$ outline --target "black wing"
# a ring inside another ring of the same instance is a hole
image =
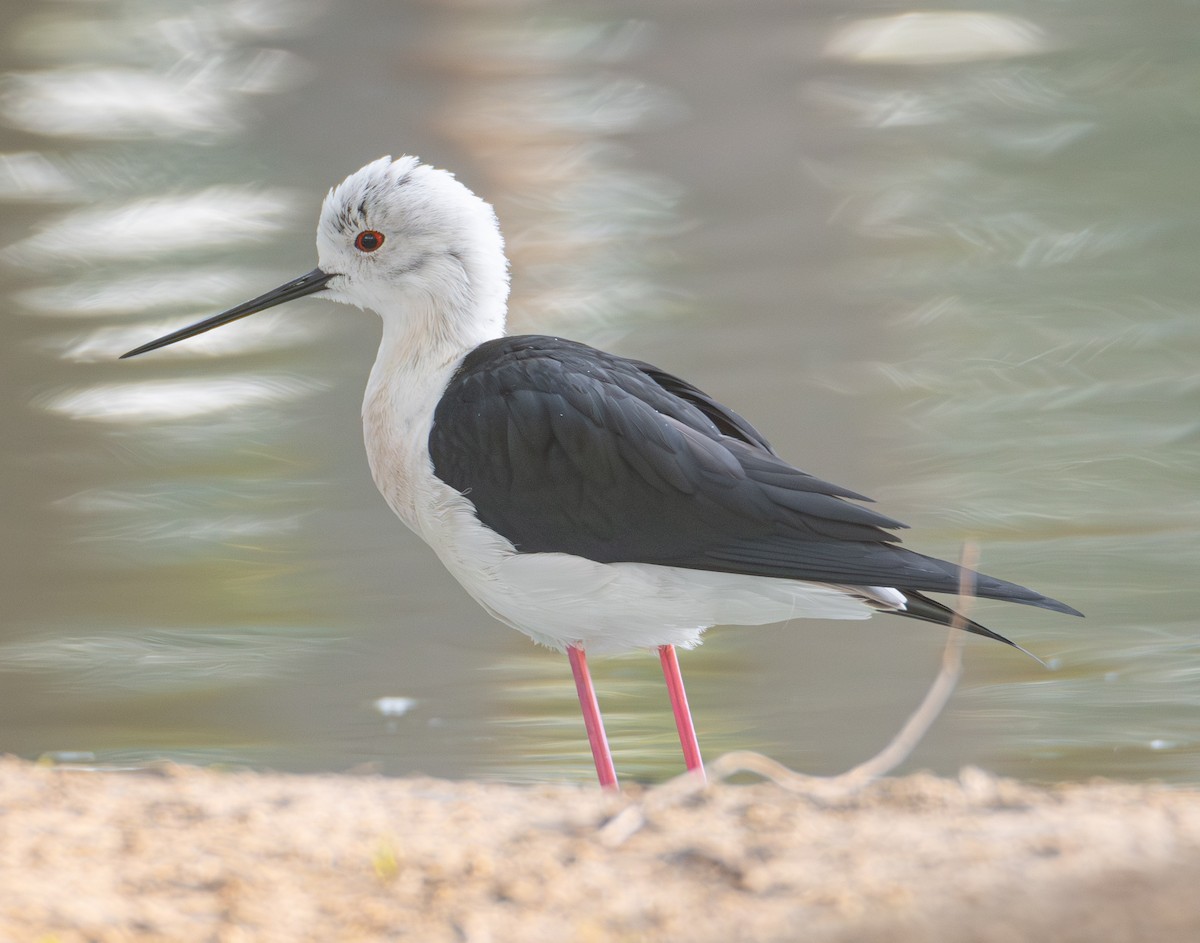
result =
[[[472,500],[480,520],[525,552],[565,552],[601,562],[639,562],[857,586],[888,586],[909,591],[957,592],[960,567],[898,547],[893,530],[906,525],[847,500],[867,498],[809,475],[783,462],[749,423],[688,383],[648,365],[554,337],[514,336],[483,343],[466,357],[437,405],[429,446],[436,476]],[[1074,613],[1071,607],[1011,583],[979,574],[975,594]]]

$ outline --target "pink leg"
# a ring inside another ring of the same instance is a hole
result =
[[[614,765],[609,748],[597,699],[588,668],[585,654],[582,648],[568,645],[567,652],[573,673],[591,749],[600,785],[603,789],[616,790],[618,786]]]
[[[675,647],[669,644],[659,646],[658,650],[664,674],[687,769],[695,773],[703,780],[705,776],[700,750],[680,670]]]

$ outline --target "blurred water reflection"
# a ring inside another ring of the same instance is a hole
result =
[[[263,485],[262,478],[237,480],[227,475],[217,484],[202,480],[178,480],[126,490],[89,490],[61,499],[53,505],[60,512],[80,516],[76,549],[88,555],[102,553],[107,569],[121,566],[154,567],[214,557],[230,544],[268,545],[275,540],[299,537],[304,513],[296,509],[292,513],[252,511]],[[275,482],[283,493],[311,489],[311,484],[292,479]]]
[[[935,12],[922,11],[854,20],[835,31],[825,45],[825,54],[832,58],[863,62],[910,64],[941,64],[1016,57],[1046,51],[1051,48],[1042,30],[1030,21],[1012,16],[988,12],[949,11]]]
[[[112,359],[137,343],[253,295],[314,264],[312,229],[323,190],[370,158],[409,150],[450,168],[498,207],[514,264],[513,329],[565,333],[641,356],[691,378],[749,416],[800,466],[871,494],[912,525],[919,550],[953,556],[963,535],[983,540],[986,570],[1031,583],[1086,610],[1087,623],[982,605],[981,616],[1052,662],[1051,672],[1010,653],[972,644],[963,691],[914,762],[949,771],[966,762],[1042,778],[1102,774],[1194,780],[1200,773],[1200,652],[1194,627],[1200,445],[1195,192],[1188,186],[1198,137],[1190,14],[1165,3],[902,12],[853,3],[828,10],[765,3],[656,5],[630,16],[571,3],[499,5],[134,1],[7,10],[0,91],[0,292],[9,303],[3,377],[7,556],[0,578],[8,618],[0,643],[2,749],[133,764],[157,756],[323,770],[374,762],[381,770],[526,779],[592,776],[570,680],[561,658],[490,622],[383,509],[364,468],[356,416],[376,324],[317,302],[255,317],[135,363]],[[815,773],[845,767],[877,747],[920,696],[937,662],[938,635],[882,618],[868,625],[793,625],[714,634],[684,665],[706,749],[761,748]],[[654,659],[634,656],[594,665],[622,771],[652,779],[676,771],[674,734]]]
[[[215,685],[245,684],[303,670],[298,664],[318,656],[334,639],[304,637],[306,630],[293,627],[268,634],[246,626],[235,632],[197,628],[182,632],[159,632],[125,636],[115,633],[89,637],[79,636],[0,644],[0,666],[5,670],[48,675],[53,689],[61,695],[79,695],[91,701],[107,697],[127,698],[141,694],[179,694],[190,688],[208,689]]]
[[[49,155],[30,151],[0,154],[0,200],[7,202],[36,201],[40,203],[67,202],[77,201],[84,198],[83,188],[72,176],[69,169]]]
[[[11,126],[30,133],[91,139],[148,139],[184,136],[223,137],[244,129],[246,115],[241,100],[244,96],[282,92],[304,80],[305,68],[299,56],[283,50],[258,48],[252,44],[299,25],[310,15],[311,5],[296,3],[243,3],[219,5],[201,3],[139,4],[36,13],[23,19],[10,35],[17,48],[41,60],[60,63],[52,69],[8,72],[0,89],[0,118]]]
[[[24,307],[41,315],[72,317],[86,316],[109,317],[146,312],[157,314],[195,308],[199,300],[212,299],[215,306],[217,298],[251,293],[261,272],[256,269],[238,270],[233,266],[207,267],[198,265],[177,269],[161,269],[152,274],[141,272],[105,278],[87,278],[65,283],[60,280],[14,293],[14,298]]]
[[[437,56],[452,74],[452,101],[439,119],[440,128],[485,168],[498,212],[505,223],[509,254],[523,275],[513,283],[512,330],[563,331],[600,344],[622,334],[631,318],[640,321],[666,313],[672,306],[669,292],[651,274],[664,261],[658,240],[680,228],[675,210],[682,191],[668,176],[630,169],[618,140],[624,134],[672,123],[683,113],[679,99],[660,86],[613,70],[623,61],[644,50],[653,33],[647,23],[633,20],[600,21],[535,18],[500,23],[467,19],[445,34]]]
[[[138,199],[119,206],[76,210],[38,227],[35,233],[4,250],[7,262],[29,268],[61,268],[105,261],[137,259],[143,265],[161,256],[216,247],[229,247],[256,241],[280,229],[289,214],[290,198],[282,191],[264,191],[226,186],[212,187],[190,195]]]
[[[209,376],[195,380],[154,380],[128,384],[109,384],[46,395],[39,403],[48,410],[76,419],[118,423],[175,421],[210,416],[235,410],[242,411],[295,400],[298,396],[311,393],[322,386],[321,382],[288,377],[253,377],[235,376],[219,378]]]

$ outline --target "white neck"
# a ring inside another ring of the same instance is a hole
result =
[[[368,458],[375,483],[396,514],[411,528],[425,536],[417,514],[419,488],[433,477],[427,445],[434,411],[452,375],[464,357],[479,344],[503,335],[507,281],[500,269],[501,279],[483,283],[484,292],[470,290],[480,282],[467,279],[441,297],[414,291],[380,305],[384,333],[369,377],[362,406]]]

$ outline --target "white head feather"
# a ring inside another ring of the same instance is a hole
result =
[[[317,234],[319,268],[336,276],[327,284],[329,298],[376,311],[385,321],[385,334],[420,345],[466,349],[503,334],[508,292],[508,267],[499,226],[492,208],[446,171],[422,164],[417,157],[405,156],[395,160],[385,157],[366,165],[329,192],[322,207]],[[360,233],[376,231],[383,239],[377,248],[366,251],[355,243]]]

